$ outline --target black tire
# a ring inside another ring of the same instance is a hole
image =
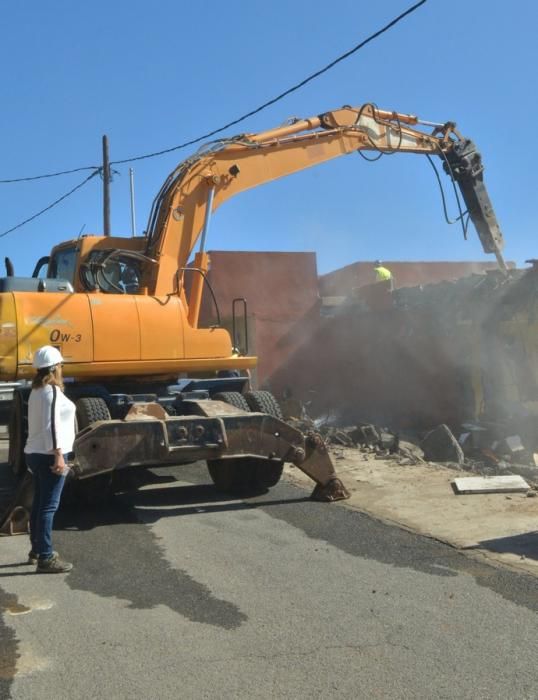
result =
[[[113,494],[113,472],[109,472],[79,481],[72,482],[69,496],[75,501],[79,500],[90,506],[96,506],[107,502]],[[107,405],[102,397],[84,397],[76,400],[76,416],[77,432],[97,421],[112,419]]]
[[[251,412],[256,412],[265,413],[281,420],[283,420],[283,416],[281,408],[273,394],[267,391],[250,391],[245,394],[244,398],[248,405]]]
[[[231,405],[246,412],[250,412],[249,406],[245,398],[241,393],[237,392],[220,392],[213,395],[211,399],[222,401]]]
[[[279,461],[270,461],[263,459],[247,457],[241,459],[208,461],[208,468],[210,475],[217,490],[227,493],[242,495],[252,495],[266,492],[271,487],[276,485],[282,476],[284,464]],[[234,392],[223,392],[214,396],[214,398],[226,396],[240,397],[238,403],[222,398],[220,399],[241,409],[244,403],[250,412],[262,412],[282,420],[282,412],[275,398],[269,391],[252,391],[244,395]]]
[[[18,478],[22,477],[26,471],[26,464],[24,452],[24,447],[26,442],[28,427],[27,406],[25,403],[23,395],[20,391],[14,391],[13,402],[8,425],[9,445],[8,461],[13,474]]]
[[[249,467],[252,460],[248,458],[243,459],[225,460],[211,460],[207,462],[208,470],[212,480],[217,490],[226,493],[236,494],[245,493],[251,493],[253,489],[252,479]],[[243,395],[238,392],[219,392],[212,396],[213,399],[222,401],[246,412],[250,412],[249,406],[246,401]]]
[[[249,496],[265,493],[270,485],[266,476],[266,472],[271,464],[264,460],[248,457],[225,460],[227,459],[207,461],[208,470],[216,489],[221,492],[234,495]]]
[[[265,391],[250,391],[245,394],[245,399],[249,406],[251,412],[258,412],[265,413],[278,419],[283,420],[283,415],[279,403],[272,393]],[[269,462],[260,459],[258,468],[259,474],[259,480],[268,488],[276,485],[279,481],[282,475],[284,466],[284,462]]]
[[[76,416],[78,429],[81,430],[87,427],[96,421],[105,420],[111,420],[111,415],[106,402],[101,397],[86,397],[84,398],[79,398],[76,402]]]

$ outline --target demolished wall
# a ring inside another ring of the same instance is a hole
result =
[[[209,279],[219,301],[224,324],[229,326],[232,298],[247,297],[251,351],[260,357],[256,386],[271,390],[280,397],[291,392],[313,416],[329,412],[349,417],[351,422],[370,421],[396,428],[427,428],[443,423],[453,426],[480,418],[493,421],[517,418],[520,424],[538,413],[538,348],[536,270],[514,271],[508,281],[496,272],[469,274],[473,269],[491,265],[486,263],[419,264],[423,274],[432,266],[427,275],[447,274],[450,279],[392,291],[381,283],[363,285],[331,307],[323,307],[318,288],[314,253],[257,253],[212,251]],[[215,318],[207,294],[201,320],[211,324]],[[400,263],[400,279],[404,269],[416,270],[416,263]],[[467,272],[467,277],[450,282],[455,271]],[[327,290],[321,278],[321,288]]]
[[[397,288],[417,286],[436,283],[442,281],[454,281],[468,276],[472,274],[483,274],[498,267],[496,262],[463,262],[431,261],[417,262],[384,261],[384,265],[391,270]],[[321,297],[344,296],[350,295],[353,289],[363,287],[375,282],[374,262],[366,262],[360,261],[351,264],[321,276],[319,280],[319,288]]]
[[[427,428],[442,422],[455,426],[470,420],[511,421],[521,430],[534,431],[538,412],[538,273],[533,270],[514,272],[508,281],[498,272],[467,277],[461,280],[393,291],[391,308],[372,310],[371,298],[356,295],[332,311],[335,315],[324,319],[312,342],[304,344],[269,380],[274,391],[280,394],[291,382],[301,399],[311,401],[313,412],[340,411],[352,422],[371,421],[396,428],[417,427]],[[387,296],[379,286],[380,295]]]

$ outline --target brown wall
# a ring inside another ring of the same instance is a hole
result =
[[[239,297],[247,298],[250,332],[250,352],[258,355],[259,359],[257,375],[258,385],[263,386],[271,374],[276,371],[304,340],[306,334],[312,332],[319,319],[318,279],[315,253],[305,252],[243,252],[211,251],[210,256],[211,266],[207,277],[218,300],[221,316],[226,323],[231,317],[233,299]],[[205,292],[200,322],[207,324],[215,318],[209,295]],[[294,329],[300,320],[302,333],[297,334]]]

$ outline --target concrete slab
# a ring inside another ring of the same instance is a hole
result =
[[[525,493],[469,495],[456,495],[451,484],[454,479],[469,476],[466,472],[431,463],[400,467],[396,461],[381,460],[352,448],[344,448],[332,453],[337,473],[351,493],[351,499],[340,503],[382,520],[447,543],[457,548],[477,550],[491,560],[538,575],[538,498],[530,497]],[[310,489],[311,481],[296,468],[286,466],[285,474],[293,481]],[[538,495],[536,491],[530,490],[529,495]]]
[[[527,493],[530,488],[529,484],[519,475],[499,475],[493,476],[466,477],[454,479],[453,483],[454,487],[458,494],[471,494],[500,493]]]

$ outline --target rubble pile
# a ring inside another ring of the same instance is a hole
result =
[[[538,424],[532,429],[521,430],[521,434],[514,431],[514,426],[509,423],[491,423],[486,422],[463,424],[458,440],[465,457],[464,467],[470,471],[485,475],[500,475],[510,473],[517,473],[538,484]]]
[[[391,460],[401,466],[418,464],[426,462],[423,450],[415,440],[403,439],[400,435],[385,428],[368,423],[351,426],[337,426],[308,419],[298,419],[291,417],[286,419],[296,428],[306,433],[314,431],[320,434],[329,448],[353,448],[358,449],[368,457],[373,456],[380,459]]]
[[[534,484],[538,484],[538,447],[534,439],[538,432],[528,431],[523,436],[513,432],[511,424],[485,423],[463,424],[455,434],[447,425],[442,424],[427,432],[402,434],[370,423],[362,423],[351,426],[340,426],[317,420],[289,417],[288,421],[302,432],[319,432],[327,446],[338,453],[344,448],[358,449],[368,458],[373,457],[378,459],[393,460],[396,465],[402,466],[433,462],[484,476],[519,474]]]

